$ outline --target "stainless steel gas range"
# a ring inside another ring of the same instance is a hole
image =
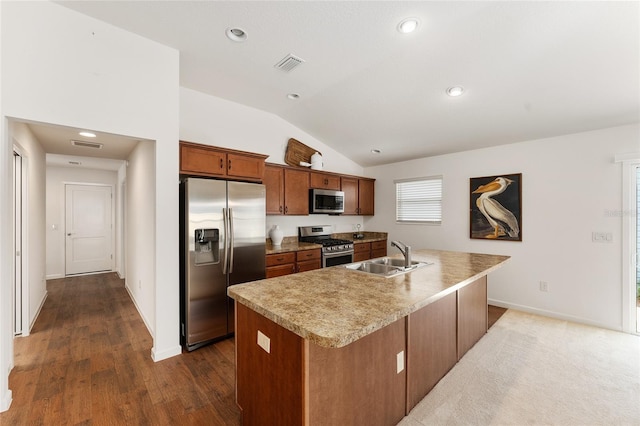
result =
[[[353,241],[349,240],[337,239],[331,237],[332,226],[328,225],[321,225],[319,226],[304,226],[298,228],[299,241],[322,244],[322,267],[326,267],[344,264],[352,263],[354,250],[353,247]]]

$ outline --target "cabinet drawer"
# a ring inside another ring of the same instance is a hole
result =
[[[386,240],[382,240],[384,241],[375,241],[371,243],[371,249],[374,250],[386,249],[387,243],[386,245]]]
[[[298,262],[316,259],[320,259],[321,257],[321,249],[313,249],[311,250],[304,250],[296,252],[296,259]]]
[[[296,252],[288,252],[286,253],[270,254],[266,256],[266,267],[280,265],[291,263],[295,263],[296,259]]]
[[[361,253],[366,252],[368,255],[371,249],[371,243],[355,243],[354,246],[354,253]]]
[[[374,250],[372,248],[371,253],[371,258],[374,258],[383,257],[387,256],[387,252],[386,247],[385,248]]]
[[[300,262],[297,263],[297,272],[303,272],[318,269],[322,268],[321,267],[321,263],[320,259],[314,259],[312,260],[308,260]]]
[[[295,272],[295,266],[294,262],[289,264],[266,267],[266,278],[270,278],[282,276],[292,274]]]
[[[353,257],[353,261],[355,262],[359,262],[364,261],[370,259],[370,253],[371,252],[368,251],[364,252],[354,253]]]

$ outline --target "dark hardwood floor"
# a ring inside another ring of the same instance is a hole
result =
[[[0,425],[15,425],[38,424],[45,425],[174,425],[181,424],[240,425],[240,414],[235,402],[234,344],[232,339],[156,363],[151,358],[152,339],[124,287],[124,282],[113,273],[47,281],[48,297],[29,337],[15,338],[15,365],[9,377],[9,386],[13,393],[13,401],[9,411],[0,414]]]
[[[152,339],[124,287],[124,282],[114,273],[109,273],[47,281],[48,297],[30,335],[14,339],[15,366],[9,376],[9,386],[13,393],[13,401],[9,411],[0,414],[0,425],[205,425],[240,425],[240,413],[235,403],[234,340],[229,339],[154,364],[151,358]],[[489,327],[501,316],[505,309],[489,307]]]

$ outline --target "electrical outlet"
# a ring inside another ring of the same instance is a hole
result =
[[[397,374],[401,373],[404,369],[404,351],[402,351],[397,354]]]
[[[613,242],[613,236],[611,232],[592,232],[592,242],[606,243],[610,243]]]
[[[268,353],[270,353],[270,338],[268,337],[260,331],[258,329],[257,334],[257,344],[264,350]]]
[[[540,281],[539,284],[539,288],[541,292],[548,292],[548,283],[545,281]]]

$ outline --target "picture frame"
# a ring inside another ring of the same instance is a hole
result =
[[[470,239],[476,239],[510,241],[522,241],[522,173],[508,174],[470,178]]]

